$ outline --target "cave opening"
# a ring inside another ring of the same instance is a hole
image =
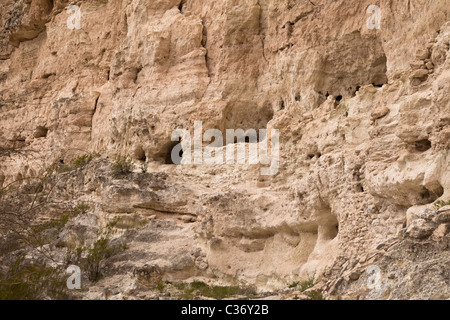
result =
[[[143,146],[137,146],[134,151],[134,157],[136,160],[146,162],[147,159],[146,154],[142,147]]]
[[[38,126],[35,131],[34,136],[36,138],[43,138],[47,137],[48,131],[48,129],[42,126]]]
[[[179,5],[178,8],[180,12],[180,13],[184,13],[185,10],[186,0],[182,0]]]
[[[423,139],[425,140],[416,141],[414,144],[414,149],[418,152],[425,152],[431,149],[432,145],[431,141],[427,139]]]

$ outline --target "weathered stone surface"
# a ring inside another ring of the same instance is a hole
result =
[[[388,107],[384,106],[376,108],[373,111],[372,109],[371,116],[372,120],[376,120],[385,117],[390,111],[390,109]]]
[[[261,291],[281,289],[312,274],[327,274],[318,286],[328,293],[351,294],[360,298],[429,298],[448,294],[448,287],[442,289],[442,270],[450,261],[447,251],[440,250],[449,238],[441,224],[448,222],[432,208],[436,200],[450,200],[450,53],[450,11],[447,0],[405,2],[392,0],[381,1],[382,22],[381,29],[367,29],[367,8],[373,1],[302,1],[260,0],[240,1],[156,0],[90,1],[4,0],[0,8],[0,211],[19,210],[32,204],[36,194],[28,185],[44,183],[38,194],[40,201],[51,189],[49,204],[33,213],[33,220],[53,218],[70,213],[79,203],[89,203],[89,212],[72,219],[51,243],[54,257],[64,257],[68,248],[92,244],[111,219],[122,217],[112,241],[128,243],[128,250],[108,260],[105,278],[92,285],[85,298],[152,298],[159,293],[146,292],[145,282],[132,271],[155,267],[162,272],[146,283],[152,288],[159,281],[185,281],[200,277],[253,285]],[[280,169],[276,176],[261,176],[259,165],[173,165],[170,161],[172,131],[181,128],[193,132],[194,121],[203,121],[203,129],[280,129]],[[385,273],[394,268],[390,285],[383,284],[387,297],[375,290],[366,292],[365,266],[378,263]],[[133,158],[132,173],[115,176],[111,166],[118,154]],[[67,29],[68,4],[81,7],[81,29]],[[440,256],[439,267],[429,268],[430,251]],[[61,169],[59,173],[47,177],[49,166]],[[79,157],[96,154],[87,165]],[[0,264],[6,267],[9,257],[3,257]]]
[[[422,79],[428,76],[429,73],[427,69],[421,69],[414,71],[412,75],[411,74],[411,78],[416,79]]]
[[[406,232],[412,238],[419,239],[423,239],[430,236],[437,227],[437,224],[430,222],[428,222],[422,219],[417,219],[412,222],[412,223],[408,228]]]

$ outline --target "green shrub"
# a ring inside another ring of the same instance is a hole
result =
[[[54,268],[39,264],[31,265],[25,265],[23,256],[15,260],[9,268],[5,275],[0,277],[0,300],[27,300],[50,299],[69,299],[69,294],[67,290],[64,270],[60,268]]]
[[[315,275],[311,275],[313,276],[308,276],[308,279],[300,283],[300,291],[303,292],[311,288],[315,285]]]
[[[310,300],[325,300],[322,293],[320,291],[314,290],[308,293],[309,299]]]
[[[111,169],[114,175],[116,176],[130,174],[133,169],[133,164],[131,159],[126,156],[122,156],[118,155],[114,163],[112,164]]]
[[[93,157],[92,155],[84,155],[77,158],[73,161],[72,168],[76,169],[77,168],[83,167],[88,164],[88,163],[92,161]]]
[[[188,300],[191,300],[198,296],[206,297],[218,300],[221,300],[235,296],[245,296],[249,298],[252,298],[256,296],[255,290],[248,288],[241,288],[237,286],[211,286],[201,281],[194,281],[190,284],[182,283],[175,283],[174,287],[183,292],[181,294],[181,298]]]
[[[189,285],[195,290],[206,290],[204,289],[208,288],[208,285],[207,284],[201,281],[194,281]]]
[[[434,206],[435,210],[437,211],[446,206],[449,206],[450,204],[450,199],[449,201],[445,201],[441,200],[436,202],[435,201]]]
[[[161,292],[165,289],[166,285],[164,282],[158,282],[157,285],[157,290],[159,290]]]
[[[57,161],[45,169],[46,175],[46,177],[53,175],[55,173],[62,173],[69,172],[76,169],[84,167],[88,164],[95,158],[101,157],[100,156],[100,154],[96,153],[89,153],[78,157],[72,161],[70,165],[64,164]]]
[[[120,219],[121,218],[116,218],[108,223],[101,237],[89,248],[81,248],[82,251],[87,250],[87,254],[85,264],[85,268],[88,272],[88,276],[90,281],[96,282],[101,279],[103,275],[102,273],[106,259],[111,257],[128,248],[126,244],[111,245],[111,236],[114,232],[113,228],[116,226]]]

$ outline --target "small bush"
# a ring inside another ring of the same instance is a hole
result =
[[[193,288],[195,290],[203,290],[209,287],[208,286],[206,283],[205,283],[201,281],[193,281],[191,284],[191,288]]]
[[[85,166],[91,162],[94,158],[96,158],[100,157],[100,154],[96,153],[90,153],[80,156],[72,161],[70,165],[65,164],[61,162],[57,161],[45,169],[46,175],[46,176],[50,176],[54,174],[55,173],[64,173],[69,172],[76,169],[81,168]]]
[[[65,275],[64,271],[60,268],[54,268],[43,265],[25,265],[23,256],[14,261],[4,276],[0,276],[0,300],[23,300],[58,299],[68,299],[69,295],[67,291]]]
[[[222,300],[230,297],[237,296],[245,296],[249,298],[252,298],[256,296],[255,290],[248,288],[241,288],[237,286],[211,286],[201,281],[194,281],[190,284],[182,283],[175,283],[173,286],[179,290],[182,291],[181,298],[188,300],[192,300],[197,296],[201,296],[210,298],[218,300]]]
[[[161,292],[165,289],[166,285],[164,282],[158,282],[157,285],[157,290]]]
[[[73,216],[78,216],[78,215],[87,213],[87,212],[90,208],[91,207],[87,204],[83,202],[81,203],[80,203],[76,206],[74,208],[72,212],[73,214]]]
[[[313,276],[309,276],[308,279],[300,283],[300,291],[303,292],[311,288],[315,285],[315,275],[311,275]]]
[[[322,293],[320,291],[314,290],[308,293],[309,299],[310,300],[325,300]]]
[[[130,174],[133,169],[133,164],[131,159],[125,156],[121,156],[119,155],[116,159],[111,168],[114,175],[116,176]]]
[[[173,286],[177,289],[181,291],[185,290],[187,285],[186,283],[174,283]]]
[[[88,163],[92,161],[93,157],[92,155],[84,155],[75,159],[73,162],[72,168],[76,169],[77,168],[83,167],[88,164]]]
[[[446,206],[449,206],[450,204],[450,199],[449,201],[445,201],[441,200],[436,202],[435,201],[434,206],[435,210],[437,211]]]
[[[88,269],[89,280],[96,282],[101,279],[104,266],[106,259],[111,257],[122,251],[127,249],[126,244],[112,245],[111,244],[110,238],[114,231],[113,229],[117,224],[121,218],[116,218],[107,224],[107,225],[103,234],[91,247],[86,249],[85,248],[79,249],[83,251],[87,250],[86,262],[85,263],[87,271]]]
[[[299,282],[294,282],[289,285],[288,284],[288,288],[295,288],[301,283]]]

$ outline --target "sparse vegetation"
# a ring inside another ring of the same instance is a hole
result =
[[[62,268],[54,268],[38,264],[26,264],[22,255],[13,262],[4,276],[0,276],[0,300],[26,300],[49,299],[68,299],[69,297],[66,286],[66,281]]]
[[[309,299],[310,300],[325,300],[322,293],[320,291],[314,290],[308,293]]]
[[[99,157],[99,154],[86,154],[75,159],[72,164],[72,168],[75,169],[83,167],[90,163],[95,157]]]
[[[159,290],[161,292],[165,289],[166,285],[166,283],[162,282],[158,282],[157,285],[157,290]]]
[[[315,286],[315,275],[311,275],[313,276],[308,276],[308,278],[306,280],[302,281],[298,281],[294,282],[287,286],[290,288],[299,288],[300,291],[303,292]]]
[[[65,165],[62,161],[58,161],[47,167],[45,171],[46,171],[47,175],[51,175],[54,173],[63,173],[72,171],[76,169],[85,167],[87,165],[93,160],[96,158],[100,157],[100,154],[96,153],[88,153],[83,155],[82,155],[73,160],[70,165]]]
[[[128,248],[125,244],[113,245],[111,243],[111,236],[113,235],[115,227],[119,221],[119,217],[109,222],[106,227],[103,233],[97,241],[95,241],[93,245],[88,248],[77,248],[78,252],[82,252],[87,250],[87,254],[85,262],[85,268],[88,272],[88,276],[90,281],[96,282],[101,279],[104,266],[105,260]]]
[[[434,205],[435,210],[437,211],[446,206],[450,206],[450,200],[448,201],[438,200],[440,201],[435,202]]]
[[[114,163],[112,164],[111,169],[114,175],[117,176],[129,174],[133,169],[133,164],[132,159],[131,159],[126,156],[124,156],[118,155]]]
[[[176,283],[172,285],[180,291],[179,297],[186,300],[192,300],[198,297],[205,297],[214,299],[221,300],[232,297],[240,296],[240,297],[244,296],[248,299],[256,297],[256,293],[254,289],[250,288],[242,288],[238,286],[211,286],[201,281],[194,281],[190,284],[184,283]]]
[[[313,276],[308,276],[308,279],[300,283],[300,291],[303,292],[313,287],[314,287],[315,283],[315,275],[311,275]]]
[[[83,202],[74,207],[73,212],[73,216],[78,216],[78,215],[87,213],[87,212],[90,208],[91,207],[87,204]]]

